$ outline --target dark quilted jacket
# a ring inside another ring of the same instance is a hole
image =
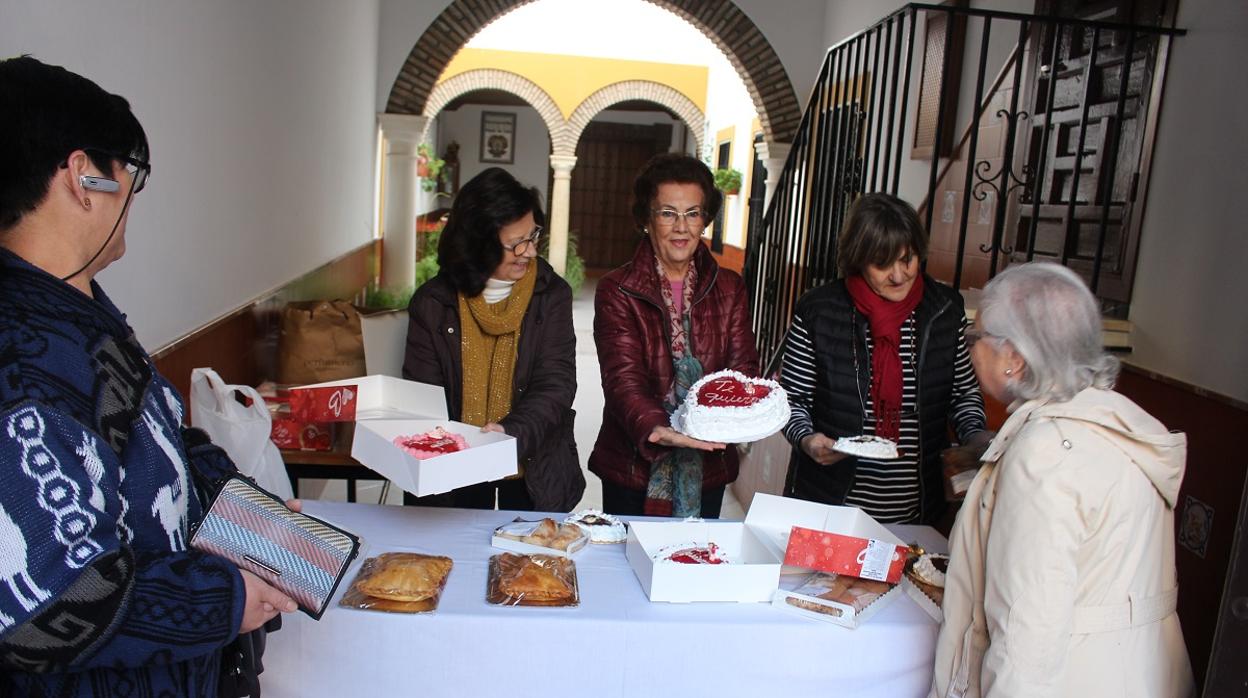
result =
[[[538,275],[530,305],[522,322],[514,376],[511,413],[500,421],[507,433],[515,438],[527,488],[537,511],[569,511],[580,500],[585,486],[574,439],[573,427],[575,414],[571,407],[576,392],[575,337],[571,318],[571,289],[543,259],[537,257]],[[418,288],[409,307],[409,326],[403,376],[408,379],[444,387],[449,418],[458,421],[462,408],[462,354],[457,292],[443,273]]]
[[[870,392],[870,355],[866,349],[867,318],[857,312],[842,279],[807,292],[798,302],[795,312],[810,330],[816,351],[816,384],[812,417],[814,429],[836,439],[863,434],[864,399]],[[965,311],[960,294],[925,275],[924,297],[914,312],[918,325],[918,406],[920,429],[920,482],[922,523],[935,522],[944,511],[945,504],[939,452],[949,446],[949,420],[959,327]],[[854,483],[857,460],[851,456],[834,467],[819,466],[799,448],[794,448],[786,493],[793,497],[796,490],[814,494],[818,501],[841,505]]]
[[[649,239],[641,241],[632,260],[600,279],[595,299],[594,335],[600,362],[605,401],[602,426],[589,461],[589,470],[605,480],[632,490],[646,490],[652,464],[665,450],[646,441],[654,427],[670,423],[661,403],[674,378],[668,324],[659,289],[655,258]],[[706,246],[699,245],[694,261],[699,276],[692,303],[692,344],[706,374],[729,368],[751,376],[758,376],[758,356],[750,322],[745,286],[739,274],[719,268]],[[703,488],[709,488],[731,483],[738,475],[738,460],[734,447],[721,452],[708,453],[704,460]]]

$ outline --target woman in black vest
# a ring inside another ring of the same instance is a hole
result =
[[[789,394],[793,416],[783,432],[795,448],[785,489],[790,496],[827,503],[858,506],[882,523],[934,523],[945,510],[939,453],[949,446],[949,423],[962,443],[988,443],[983,406],[963,334],[966,322],[960,294],[919,271],[927,250],[927,237],[912,206],[887,194],[866,194],[853,205],[837,244],[838,281],[808,292],[799,300],[786,342],[780,382]],[[861,435],[876,435],[897,443],[899,458],[883,459],[850,456],[834,449],[838,439]]]

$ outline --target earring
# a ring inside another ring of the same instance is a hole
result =
[[[1014,370],[1010,368],[1006,368],[1004,372],[1005,376],[1009,376],[1013,375]]]
[[[648,227],[643,227],[643,235],[648,237],[649,233]]]
[[[92,202],[91,201],[88,197],[84,197],[83,203],[84,207],[88,210],[90,210],[92,206]]]

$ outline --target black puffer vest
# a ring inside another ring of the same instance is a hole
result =
[[[869,397],[871,359],[866,347],[867,318],[856,310],[843,279],[808,292],[800,299],[795,312],[810,332],[815,351],[816,381],[812,419],[815,430],[835,439],[862,434],[866,401]],[[921,522],[931,524],[944,512],[945,502],[939,453],[949,446],[949,418],[959,329],[965,311],[961,295],[925,275],[924,297],[914,311],[917,331],[918,416],[920,424],[920,476]],[[851,457],[826,467],[816,463],[796,447],[790,463],[786,493],[828,503],[841,505],[855,480],[857,460]]]

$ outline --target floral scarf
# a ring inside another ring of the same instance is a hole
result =
[[[697,449],[679,448],[669,450],[652,464],[644,511],[648,515],[688,517],[700,516],[703,467],[703,453]],[[703,376],[703,368],[693,351],[691,316],[693,291],[697,281],[697,272],[692,262],[687,270],[682,289],[682,313],[677,313],[671,288],[656,257],[659,287],[669,323],[674,379],[664,399],[664,409],[670,417],[684,400],[690,387]]]

